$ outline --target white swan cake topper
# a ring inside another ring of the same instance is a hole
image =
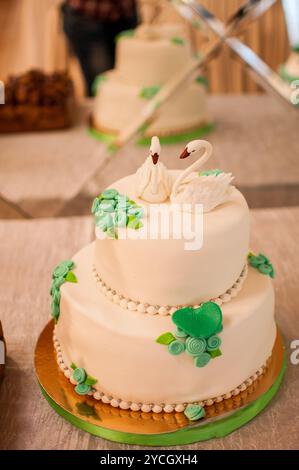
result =
[[[203,204],[203,212],[210,212],[219,205],[227,201],[231,194],[231,184],[233,177],[231,173],[225,173],[219,170],[212,170],[199,173],[200,168],[212,156],[212,146],[209,142],[202,140],[194,140],[188,143],[180,156],[181,160],[200,152],[199,158],[178,176],[172,184],[170,174],[166,168],[162,163],[158,162],[161,150],[158,137],[153,137],[150,149],[150,154],[146,161],[138,170],[136,174],[137,185],[136,186],[137,196],[148,202],[163,202],[169,197],[172,203],[184,204],[184,211],[188,203],[193,211],[196,204]]]
[[[164,165],[159,160],[161,149],[160,143],[157,136],[152,137],[149,155],[143,165],[136,171],[136,193],[139,198],[147,202],[154,203],[164,202],[169,197],[171,189],[171,179],[168,171]]]

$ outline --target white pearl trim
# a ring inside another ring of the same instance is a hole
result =
[[[189,403],[169,404],[162,403],[158,404],[148,403],[138,403],[127,401],[107,395],[100,391],[92,388],[88,395],[92,395],[97,401],[101,401],[105,404],[109,404],[115,408],[119,408],[124,410],[139,411],[146,413],[152,412],[157,414],[162,412],[169,413],[174,411],[178,413],[183,412]],[[236,388],[220,396],[214,398],[210,398],[202,401],[194,402],[191,404],[197,404],[203,407],[219,403],[229,398],[238,396],[242,392],[243,392],[249,387],[262,375],[266,372],[271,356],[267,360],[264,365],[259,368],[256,373],[255,373]],[[77,384],[72,375],[73,371],[70,367],[66,366],[63,359],[58,359],[58,354],[62,356],[60,347],[54,329],[53,336],[54,346],[56,353],[58,365],[65,376],[73,385]]]
[[[100,277],[94,265],[92,269],[97,285],[105,296],[110,300],[117,304],[122,308],[131,311],[136,311],[140,313],[146,313],[152,315],[172,315],[177,310],[186,306],[164,306],[144,304],[135,300],[129,299],[126,298],[105,284],[105,283]],[[239,277],[233,286],[223,294],[216,298],[210,300],[220,305],[229,301],[239,293],[247,276],[248,270],[248,265],[246,263]],[[198,307],[200,305],[194,305],[194,307]]]

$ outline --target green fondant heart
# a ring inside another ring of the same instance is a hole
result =
[[[208,338],[216,333],[221,328],[222,322],[222,313],[220,308],[215,302],[207,302],[196,308],[188,307],[180,309],[173,313],[172,319],[175,325],[193,337],[199,337]]]

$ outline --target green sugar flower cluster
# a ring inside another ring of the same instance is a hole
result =
[[[101,228],[102,231],[106,233],[109,238],[118,239],[118,233],[117,229],[121,227],[127,227],[135,230],[140,229],[143,225],[140,219],[143,217],[143,211],[142,207],[136,204],[136,202],[130,199],[125,195],[120,194],[116,189],[110,188],[101,193],[93,202],[91,212],[94,214],[96,226]]]
[[[52,316],[57,323],[60,313],[60,300],[61,296],[60,292],[60,288],[63,283],[68,282],[77,283],[77,279],[75,275],[71,270],[76,266],[72,260],[65,260],[55,267],[52,274],[52,282],[50,292],[51,297],[52,295],[51,312]]]
[[[272,278],[276,277],[275,276],[275,271],[272,264],[271,264],[269,260],[264,254],[260,253],[258,255],[254,255],[251,251],[248,255],[248,261],[251,266],[257,269],[258,269],[259,272],[263,274],[268,275]]]
[[[97,384],[97,380],[93,377],[87,374],[84,368],[77,368],[76,364],[72,363],[71,366],[73,370],[73,375],[72,373],[73,378],[77,383],[76,387],[75,388],[76,393],[80,395],[84,395],[88,394],[91,390],[93,385]]]
[[[222,331],[222,313],[220,307],[216,304],[212,302],[207,302],[196,308],[188,307],[180,309],[173,313],[172,320],[177,327],[174,333],[168,332],[161,335],[156,339],[156,343],[167,345],[169,353],[173,355],[178,355],[185,352],[193,358],[196,367],[203,367],[207,365],[211,359],[215,358],[221,355],[220,346],[222,341],[217,334]]]

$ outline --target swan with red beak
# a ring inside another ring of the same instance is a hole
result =
[[[135,181],[136,195],[141,199],[147,202],[156,203],[164,202],[169,197],[171,190],[171,179],[167,169],[159,160],[161,152],[161,146],[158,137],[154,136],[151,141],[149,155],[144,163],[137,171],[135,177]]]
[[[172,203],[184,204],[184,210],[188,204],[192,212],[196,204],[203,204],[203,212],[209,212],[219,205],[227,201],[231,193],[231,188],[230,184],[233,178],[231,173],[225,173],[219,170],[215,170],[198,173],[204,163],[206,163],[212,154],[212,146],[209,142],[202,140],[192,140],[184,149],[180,156],[182,160],[192,155],[199,154],[199,158],[185,170],[181,173],[174,183],[170,197]]]

